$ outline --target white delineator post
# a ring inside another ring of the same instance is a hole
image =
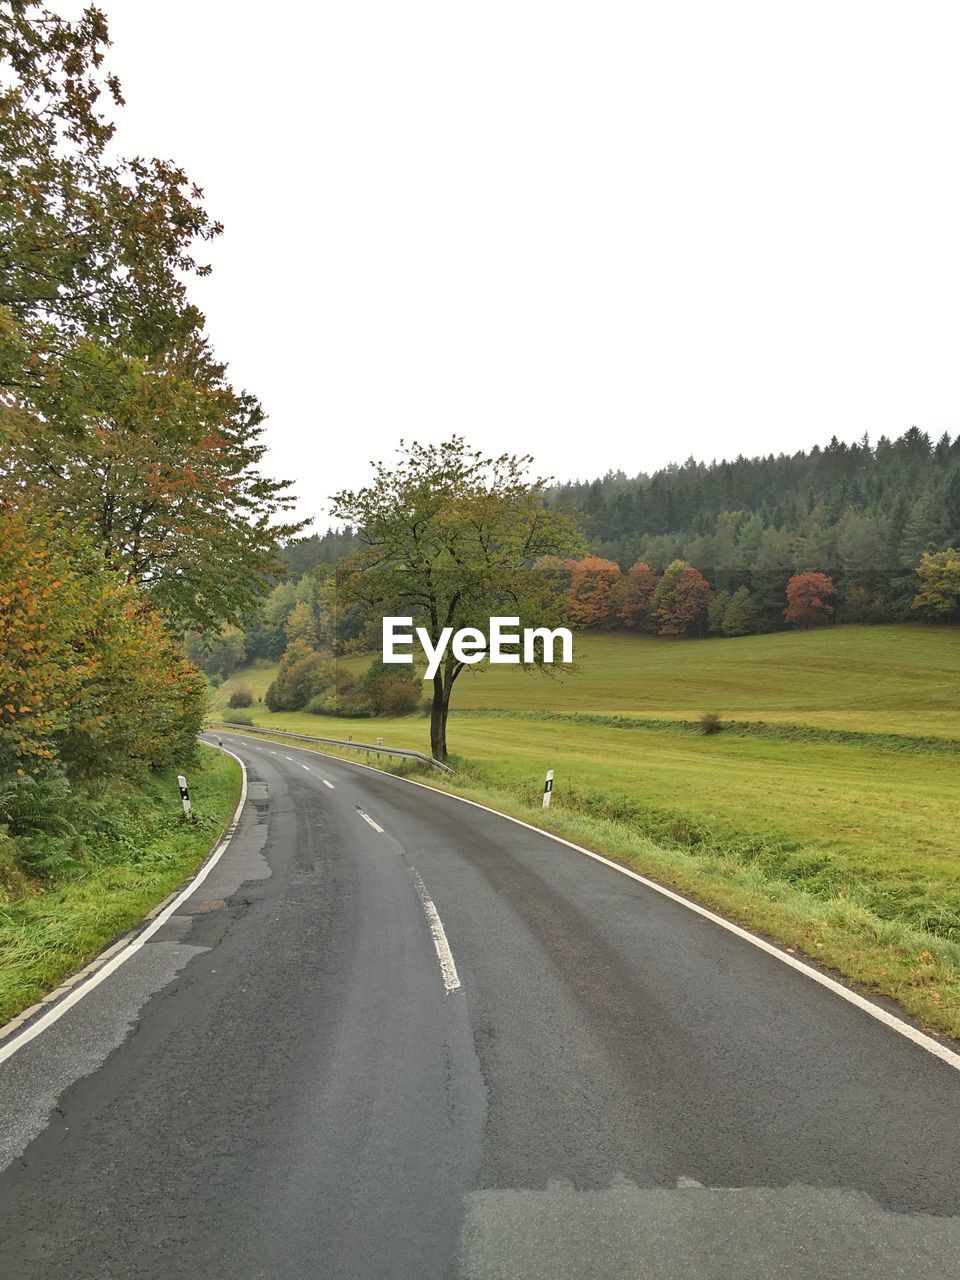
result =
[[[178,775],[178,784],[185,818],[190,819],[192,815],[192,809],[186,777],[182,775]]]
[[[543,797],[543,809],[547,809],[550,805],[553,786],[554,773],[554,769],[549,769],[546,774]]]

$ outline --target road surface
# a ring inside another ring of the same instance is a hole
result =
[[[944,1280],[960,1272],[960,1072],[795,970],[674,901],[525,827],[438,793],[294,747],[224,735],[249,768],[249,798],[237,834],[205,881],[125,963],[0,1066],[0,1275],[21,1280],[110,1280],[114,1277],[262,1280],[811,1280]]]

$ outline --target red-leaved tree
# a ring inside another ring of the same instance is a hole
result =
[[[820,572],[808,571],[792,575],[786,587],[787,607],[782,611],[785,620],[806,628],[826,623],[835,610],[829,599],[836,597],[836,588],[830,576]]]
[[[661,635],[702,636],[705,632],[708,608],[714,597],[714,593],[700,571],[683,561],[678,560],[671,563],[663,573],[651,600],[650,612]]]
[[[570,619],[579,627],[594,628],[609,625],[614,620],[616,590],[621,578],[621,572],[617,563],[595,556],[589,556],[577,562],[572,569],[569,599]]]
[[[649,565],[643,562],[638,562],[621,578],[616,594],[617,617],[621,624],[628,629],[641,629],[649,624],[650,604],[657,585],[657,575]]]

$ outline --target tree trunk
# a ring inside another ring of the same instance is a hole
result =
[[[446,736],[446,727],[449,704],[449,689],[445,688],[444,678],[441,672],[437,672],[433,679],[433,698],[431,710],[431,754],[433,758],[441,762],[446,762],[447,757]]]

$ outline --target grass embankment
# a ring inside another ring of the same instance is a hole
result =
[[[460,680],[448,733],[458,772],[453,780],[424,779],[506,811],[617,858],[879,991],[894,996],[929,1025],[960,1036],[960,790],[960,631],[939,626],[846,627],[699,644],[620,636],[577,637],[578,674],[554,681],[503,667]],[[251,709],[254,723],[327,736],[383,737],[388,744],[425,749],[429,731],[423,718],[358,722],[291,712],[272,716],[259,703]],[[273,673],[267,666],[239,674],[216,693],[215,713],[224,715],[230,690],[241,683],[262,695]],[[710,737],[700,733],[696,719],[708,710],[738,724]],[[545,817],[540,806],[543,772],[555,768],[554,806]]]
[[[239,799],[241,776],[235,760],[219,753],[203,749],[199,764],[189,774],[191,799],[197,822],[189,825],[183,819],[174,771],[151,776],[138,785],[126,784],[113,790],[108,798],[83,804],[77,835],[68,840],[36,840],[36,874],[14,885],[9,878],[5,899],[0,898],[0,1023],[5,1022],[96,956],[111,941],[129,929],[198,867],[229,821]]]

